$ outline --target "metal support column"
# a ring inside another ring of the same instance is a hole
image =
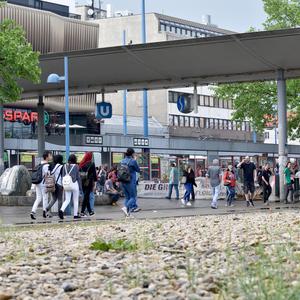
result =
[[[65,92],[65,133],[66,153],[66,161],[67,161],[70,155],[70,132],[69,125],[70,127],[69,116],[69,83],[68,64],[68,57],[65,56],[64,59],[64,72]]]
[[[278,70],[277,75],[277,81],[278,103],[278,142],[279,164],[280,188],[280,200],[283,201],[285,200],[284,177],[284,171],[287,160],[288,151],[287,150],[287,107],[286,86],[286,82],[284,76],[284,70]]]
[[[4,153],[5,149],[4,146],[5,130],[4,126],[3,109],[3,104],[1,101],[0,106],[0,176],[4,171]]]
[[[123,133],[125,137],[128,133],[127,126],[127,90],[124,90],[123,93]],[[126,46],[126,30],[124,30],[123,33],[123,46]]]
[[[39,162],[42,160],[43,154],[45,150],[45,138],[44,127],[45,129],[44,122],[44,109],[43,96],[39,96],[38,105],[37,104],[38,120],[38,156]]]
[[[144,130],[144,137],[148,137],[149,133],[148,124],[148,93],[146,89],[144,89],[143,92],[143,112]],[[141,0],[142,2],[142,43],[146,44],[146,13],[145,0]]]
[[[197,85],[195,82],[194,86],[194,90],[193,101],[194,107],[193,105],[194,111],[194,113],[197,114],[198,112],[198,96]]]

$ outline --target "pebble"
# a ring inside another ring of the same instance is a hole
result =
[[[63,288],[64,292],[71,292],[76,290],[78,288],[73,284],[68,282],[64,282],[62,285],[62,290]]]

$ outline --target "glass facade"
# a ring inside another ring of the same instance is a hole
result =
[[[27,139],[35,139],[37,136],[37,114],[31,111],[18,109],[19,110],[4,109],[4,118],[5,136],[6,138]],[[70,114],[70,134],[100,134],[100,124],[95,118],[93,114]],[[64,130],[65,117],[64,113],[52,112],[45,112],[45,134],[49,136],[58,135],[64,135],[65,128]],[[36,114],[34,118],[30,119],[31,114]],[[12,116],[17,116],[17,118],[10,117]],[[73,124],[74,128],[71,128]],[[29,116],[29,118],[25,117]]]
[[[202,95],[198,95],[198,106],[211,107],[227,109],[233,109],[233,101],[231,100],[223,100],[213,96]],[[179,97],[182,93],[171,91],[169,91],[169,103],[177,103],[177,101]],[[191,97],[193,97],[193,94],[187,94]]]
[[[57,4],[45,1],[37,0],[7,0],[8,3],[29,7],[42,10],[49,11],[54,13],[65,17],[69,17],[69,7],[64,5]]]

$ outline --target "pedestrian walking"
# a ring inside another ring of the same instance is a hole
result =
[[[210,182],[212,197],[211,208],[213,209],[217,209],[218,207],[218,199],[220,192],[220,187],[222,179],[222,171],[219,165],[219,161],[218,159],[214,159],[213,161],[213,165],[209,167],[207,173],[207,177],[209,178]]]
[[[36,212],[40,202],[42,202],[43,208],[43,217],[46,218],[47,216],[46,211],[48,203],[48,193],[46,192],[45,183],[44,179],[49,170],[50,164],[51,159],[52,161],[52,153],[49,151],[45,151],[43,154],[43,159],[41,163],[33,173],[32,176],[32,183],[35,184],[36,192],[36,199],[33,205],[30,216],[34,221],[36,218]]]
[[[182,204],[187,206],[191,206],[192,205],[190,201],[193,185],[197,186],[195,182],[195,174],[191,166],[189,165],[187,165],[184,172],[183,173],[183,177],[182,181],[184,184],[185,189],[185,193],[183,199],[181,199]]]
[[[292,176],[292,166],[291,162],[288,162],[286,165],[284,172],[284,176],[285,182],[286,192],[285,203],[287,204],[289,203],[288,198],[288,197],[291,192],[291,201],[293,204],[294,200],[294,190]]]
[[[226,186],[227,201],[226,206],[231,207],[232,207],[235,205],[233,204],[235,196],[236,176],[234,172],[233,167],[232,165],[228,165],[228,167],[225,173],[224,172],[223,181],[225,188]]]
[[[51,175],[54,175],[55,181],[55,191],[51,194],[52,198],[48,205],[46,209],[47,214],[56,202],[58,202],[58,212],[61,208],[63,199],[63,193],[62,178],[63,160],[63,156],[61,155],[55,155],[53,158],[53,166],[51,171]]]
[[[272,193],[272,189],[270,183],[270,178],[272,174],[270,167],[268,163],[266,163],[262,171],[262,179],[263,195],[263,199],[265,204],[268,205],[269,203],[269,198]]]
[[[83,196],[83,200],[81,210],[81,215],[82,217],[86,216],[85,212],[86,208],[90,216],[94,215],[95,214],[90,205],[90,195],[94,190],[95,185],[97,180],[96,168],[94,163],[93,160],[93,153],[91,152],[86,152],[79,165],[79,170],[82,184]]]
[[[62,173],[62,183],[64,191],[65,196],[65,200],[62,205],[61,209],[59,211],[59,218],[64,220],[64,212],[67,207],[70,203],[72,197],[73,202],[74,212],[74,219],[79,219],[82,217],[78,213],[79,201],[79,197],[82,192],[82,184],[76,157],[74,154],[71,154],[68,160],[68,163],[63,166]]]
[[[171,163],[171,167],[169,177],[169,186],[168,197],[167,195],[166,199],[171,199],[173,188],[175,189],[176,196],[176,200],[179,200],[179,173],[177,168],[176,167],[176,163],[172,162],[174,163]]]
[[[255,184],[254,184],[256,180],[256,168],[254,163],[250,161],[250,160],[249,156],[245,156],[247,157],[238,164],[238,168],[242,169],[243,170],[244,184],[244,191],[246,202],[247,207],[251,206],[254,207],[253,198],[255,190]]]
[[[97,191],[101,196],[104,192],[104,189],[105,183],[107,179],[107,165],[104,165],[100,167],[100,170],[97,175]]]
[[[133,212],[137,212],[138,208],[137,209],[136,196],[137,198],[136,172],[140,173],[140,169],[136,160],[134,157],[135,152],[133,148],[128,148],[125,154],[125,158],[122,160],[118,169],[118,180],[121,184],[125,197],[125,204],[122,210],[127,218]]]

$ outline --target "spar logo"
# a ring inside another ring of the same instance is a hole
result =
[[[3,117],[5,121],[12,122],[16,122],[23,123],[26,125],[28,125],[38,121],[38,113],[36,112],[31,112],[16,110],[12,110],[8,109],[3,111]],[[47,125],[49,122],[50,118],[48,112],[45,111],[44,114],[44,125]]]

